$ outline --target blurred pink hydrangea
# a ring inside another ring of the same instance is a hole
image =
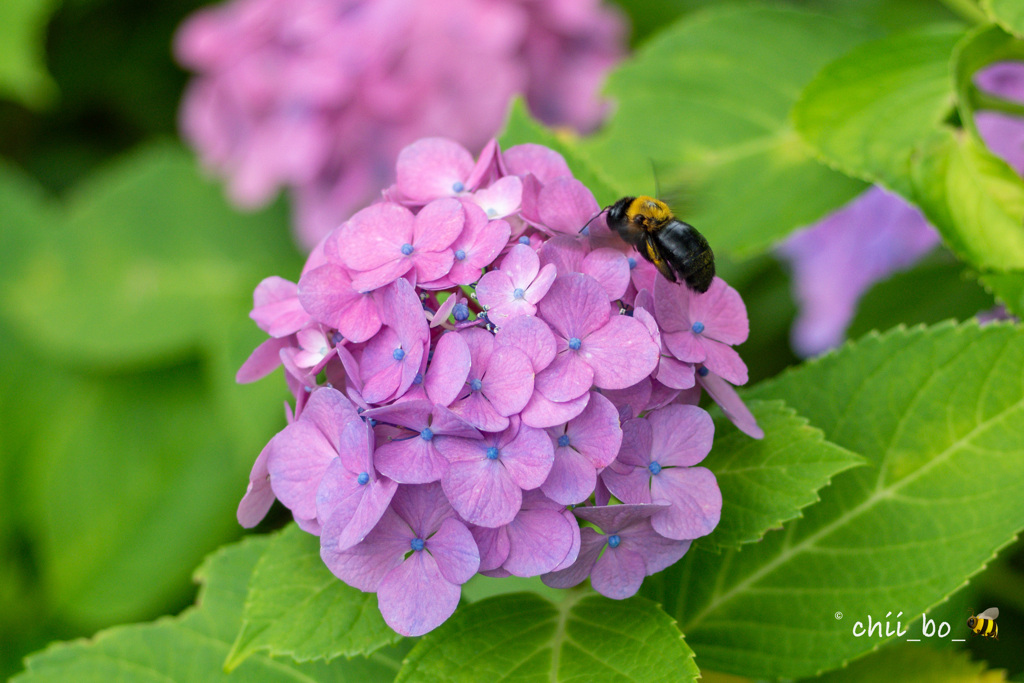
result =
[[[723,502],[714,473],[697,465],[711,451],[715,424],[696,404],[703,387],[742,431],[758,439],[764,434],[731,385],[746,383],[747,369],[733,346],[747,339],[747,312],[739,294],[718,277],[704,295],[662,278],[630,280],[639,255],[624,243],[606,247],[607,226],[590,191],[573,178],[563,158],[548,148],[525,144],[502,152],[492,140],[477,161],[453,140],[427,137],[399,153],[395,185],[385,191],[383,200],[360,211],[327,235],[310,255],[297,285],[273,276],[256,287],[252,317],[272,338],[256,349],[237,374],[240,381],[252,381],[283,365],[296,402],[287,426],[259,454],[237,516],[244,526],[258,524],[275,498],[290,509],[300,527],[321,537],[321,556],[336,577],[364,591],[375,592],[386,623],[403,635],[421,635],[452,615],[465,582],[473,576],[541,576],[552,586],[570,586],[591,577],[595,590],[619,600],[636,593],[644,577],[679,560],[694,540],[715,530]],[[592,218],[590,235],[578,230]],[[609,505],[611,493],[624,504]]]
[[[198,74],[185,93],[181,113],[183,135],[198,151],[205,165],[228,180],[228,193],[237,204],[251,208],[269,201],[282,186],[291,191],[298,239],[307,249],[395,179],[392,170],[397,152],[419,137],[443,134],[471,148],[479,148],[500,129],[512,97],[520,92],[540,120],[585,131],[597,125],[606,109],[597,92],[608,70],[623,56],[626,26],[619,14],[593,0],[236,0],[197,12],[183,24],[176,37],[175,52],[180,63]]]
[[[886,279],[895,272],[909,268],[941,243],[939,235],[919,210],[897,195],[873,186],[846,205],[814,224],[796,233],[780,246],[778,253],[789,265],[792,272],[794,295],[800,308],[791,333],[792,347],[801,356],[814,356],[842,343],[861,296],[876,283]],[[992,111],[977,111],[974,120],[979,133],[992,152],[1002,158],[1019,174],[1024,175],[1024,119]],[[1024,103],[1024,62],[1002,62],[987,67],[975,74],[975,82],[980,89],[1009,100]]]

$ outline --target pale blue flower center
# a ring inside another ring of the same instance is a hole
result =
[[[648,465],[648,469],[652,475],[657,475],[661,472],[662,468],[660,464],[655,460]]]
[[[465,187],[464,183],[460,181],[456,181],[452,186],[453,192],[460,193],[464,191]]]
[[[577,338],[578,337],[574,337],[569,339],[568,344],[569,348],[573,350],[579,350],[581,346],[581,339]]]
[[[467,305],[463,303],[457,303],[453,309],[453,315],[455,320],[461,322],[467,320],[469,317],[469,310]]]
[[[480,391],[482,387],[482,382],[479,378],[475,378],[470,381],[470,386],[472,391]]]
[[[569,446],[570,442],[570,437],[566,434],[564,434],[559,437],[558,442],[558,447],[565,447]]]
[[[632,257],[628,257],[628,261],[629,269],[631,270],[635,268],[637,264],[637,263],[636,259]]]
[[[523,299],[525,295],[525,290],[522,288],[516,288],[513,293],[514,299]]]
[[[460,261],[465,259],[466,255],[465,251],[461,249],[459,249],[455,251],[454,255],[455,259]]]
[[[525,236],[520,236],[518,239],[519,244],[525,245],[529,245],[530,243],[529,237]]]
[[[430,441],[434,435],[431,429],[428,427],[423,429],[420,433],[420,435],[423,440]]]
[[[499,449],[493,446],[489,447],[486,453],[487,458],[493,460],[499,458]]]
[[[423,381],[423,377],[422,373],[417,373],[413,380],[413,384],[421,384]]]
[[[489,218],[493,218],[497,216],[497,210],[492,207],[493,208],[488,208],[486,209],[486,213]]]
[[[609,547],[613,549],[618,547],[621,543],[621,539],[619,535],[616,534],[609,537],[607,542]]]
[[[421,551],[425,548],[425,543],[424,539],[418,537],[413,539],[410,543],[412,550],[417,551]]]
[[[709,374],[709,370],[705,367],[701,367],[697,370],[697,374],[701,377],[705,377]]]
[[[405,354],[404,349],[398,348],[393,351],[393,358],[398,361],[400,361],[404,358]]]
[[[705,327],[703,323],[698,321],[699,322],[694,322],[691,329],[696,334],[700,334],[704,331]]]
[[[402,245],[401,250],[402,254],[407,256],[413,253],[413,247],[411,244],[407,243]]]
[[[362,485],[366,485],[369,481],[369,474],[366,472],[362,472],[358,475],[357,480],[358,484]]]

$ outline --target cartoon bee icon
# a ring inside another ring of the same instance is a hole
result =
[[[995,620],[997,619],[999,613],[998,608],[993,607],[988,609],[976,616],[972,614],[967,623],[968,627],[976,634],[979,634],[986,638],[991,636],[998,641],[998,627]]]
[[[714,278],[715,270],[713,253],[705,237],[691,225],[676,218],[666,203],[648,196],[623,197],[601,211],[607,214],[607,224],[626,242],[636,247],[641,256],[653,264],[664,277],[673,282],[683,278],[689,288],[699,293],[706,292]]]

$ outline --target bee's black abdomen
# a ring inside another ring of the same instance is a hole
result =
[[[705,293],[712,283],[715,273],[713,253],[705,237],[692,226],[679,220],[673,220],[652,235],[660,250],[679,278],[683,279],[691,289],[699,293]]]

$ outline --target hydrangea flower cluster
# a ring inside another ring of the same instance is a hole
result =
[[[184,23],[176,38],[175,52],[180,63],[199,74],[186,90],[180,118],[184,137],[199,151],[205,165],[229,180],[229,196],[241,206],[258,206],[270,200],[282,186],[292,191],[298,239],[307,249],[393,180],[392,166],[399,149],[423,136],[444,134],[477,149],[500,127],[513,94],[523,94],[535,116],[549,124],[588,130],[598,124],[606,108],[596,94],[607,72],[624,54],[625,22],[595,0],[234,0],[223,5],[201,10]]]
[[[747,313],[738,293],[718,278],[702,296],[666,280],[598,218],[579,232],[600,210],[593,196],[555,151],[532,144],[501,151],[492,140],[477,161],[453,140],[427,137],[404,149],[398,157],[395,185],[327,236],[312,252],[297,284],[275,277],[258,284],[251,316],[270,336],[239,369],[238,381],[253,381],[283,365],[295,399],[288,426],[271,440],[257,459],[237,515],[244,527],[256,525],[277,497],[303,529],[320,536],[322,558],[336,576],[362,591],[375,592],[386,622],[404,636],[426,633],[452,615],[464,584],[477,572],[490,576],[540,576],[551,586],[572,586],[590,577],[595,590],[619,600],[636,593],[643,578],[682,558],[692,540],[711,533],[719,520],[722,498],[713,473],[699,465],[712,446],[714,426],[709,414],[697,405],[702,386],[747,435],[764,436],[731,385],[747,382],[747,369],[734,349],[748,334]]]
[[[842,343],[860,298],[870,287],[897,272],[911,267],[941,243],[938,233],[919,210],[898,195],[873,186],[847,204],[816,223],[794,234],[780,246],[778,253],[789,265],[792,272],[794,295],[800,309],[791,334],[791,345],[801,356],[814,356]],[[1024,119],[993,111],[977,111],[974,117],[978,132],[992,152],[1003,159],[1019,174],[1024,175]],[[1019,103],[1024,102],[1024,62],[1000,62],[987,67],[976,74],[974,80],[979,88],[993,95]]]

